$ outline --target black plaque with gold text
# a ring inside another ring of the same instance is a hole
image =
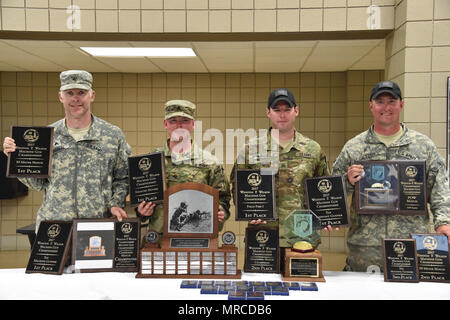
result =
[[[419,273],[416,250],[416,242],[412,239],[383,239],[384,276],[384,280],[388,282],[390,281],[403,282],[419,282]]]
[[[113,266],[114,269],[120,269],[120,271],[130,271],[130,272],[138,270],[138,262],[140,230],[140,223],[138,219],[127,219],[126,221],[116,222],[115,239],[115,254]]]
[[[164,192],[166,187],[165,176],[164,152],[156,152],[143,155],[131,157],[128,158],[129,169],[130,199],[130,206],[138,206],[142,201],[151,202],[158,204],[164,202]]]
[[[245,247],[246,245],[244,271],[246,272],[275,273],[279,273],[280,269],[279,260],[280,255],[279,252],[279,238],[278,229],[267,227],[250,228],[246,228]]]
[[[426,195],[425,172],[425,161],[399,161],[399,198],[399,212],[404,212],[406,213],[411,212],[420,214],[426,212]]]
[[[11,126],[11,137],[15,140],[16,148],[15,152],[9,153],[7,165],[7,177],[24,177],[47,178],[51,176],[51,168],[53,148],[53,141],[54,127],[38,127]]]
[[[70,245],[72,229],[72,222],[64,221],[41,221],[39,227],[39,228],[31,253],[26,270],[26,273],[37,273],[62,274],[65,263],[68,257],[68,253]]]
[[[299,258],[294,257],[290,258],[290,274],[291,276],[304,277],[318,277],[319,275],[319,260],[316,258],[312,257],[304,258]]]
[[[261,169],[237,169],[235,173],[235,178],[236,220],[247,220],[247,221],[260,219],[265,220],[275,220],[276,216],[275,183],[275,176],[273,170],[269,168],[263,168]]]
[[[320,177],[305,179],[306,188],[307,206],[312,211],[320,218],[321,227],[332,226],[349,226],[350,223],[348,211],[346,190],[344,184],[343,176],[329,176],[325,177]]]
[[[450,282],[450,272],[449,251],[448,238],[443,234],[411,234],[411,236],[416,242],[416,243],[420,281]]]

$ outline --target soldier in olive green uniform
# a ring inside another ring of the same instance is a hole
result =
[[[233,168],[231,175],[232,195],[235,189],[234,180],[235,169],[242,169],[246,168],[255,169],[266,167],[271,167],[277,170],[275,178],[277,216],[279,221],[266,222],[268,226],[279,227],[280,247],[291,247],[298,241],[308,241],[314,248],[320,244],[320,235],[315,231],[306,238],[301,238],[293,233],[287,234],[281,224],[291,212],[297,209],[306,209],[304,182],[306,178],[327,175],[329,174],[326,157],[318,143],[304,136],[295,130],[295,120],[299,112],[299,108],[296,104],[293,94],[288,89],[276,89],[270,95],[266,112],[272,124],[267,136],[252,139],[239,154]],[[278,139],[274,138],[272,134],[272,129],[278,129]],[[263,150],[259,150],[256,154],[250,150],[258,150],[259,146],[263,146]],[[262,222],[258,220],[249,222],[254,225]],[[272,155],[278,155],[279,159],[273,159]]]
[[[165,115],[164,126],[170,137],[165,145],[154,150],[153,152],[159,152],[163,151],[165,155],[165,163],[167,187],[169,188],[177,184],[187,182],[195,182],[205,184],[218,189],[219,193],[219,211],[218,215],[219,223],[219,230],[222,230],[225,220],[229,218],[230,194],[230,189],[228,180],[225,175],[223,167],[212,154],[202,149],[191,140],[191,134],[194,128],[195,105],[189,101],[181,100],[171,100],[166,103],[165,108]],[[164,218],[163,205],[156,205],[150,202],[143,202],[136,208],[136,212],[143,222],[149,219],[149,224],[148,229],[162,233],[163,229]]]
[[[353,195],[355,182],[360,180],[363,170],[362,166],[354,163],[363,160],[426,160],[427,193],[431,211],[433,217],[432,222],[436,231],[449,235],[450,215],[450,194],[448,186],[448,175],[443,159],[439,154],[433,142],[426,136],[409,128],[399,122],[399,116],[403,103],[400,89],[395,83],[388,81],[378,83],[373,89],[370,99],[370,109],[373,115],[374,123],[369,129],[348,141],[344,146],[333,167],[333,174],[347,175],[347,192]],[[351,210],[351,226],[349,230],[347,242],[349,250],[347,261],[346,270],[357,271],[365,271],[370,267],[383,269],[382,256],[382,238],[409,238],[411,233],[429,233],[430,217],[419,215],[415,216],[395,214],[372,214],[368,215],[356,214],[352,205]]]
[[[65,118],[50,125],[54,128],[52,171],[51,178],[19,178],[22,182],[32,189],[45,191],[43,202],[37,213],[36,232],[42,220],[71,220],[75,218],[101,218],[115,216],[120,220],[126,218],[125,205],[125,199],[128,192],[128,164],[127,160],[130,154],[130,149],[121,130],[117,127],[91,114],[90,106],[96,96],[92,88],[93,77],[89,72],[78,70],[71,70],[60,73],[61,86],[59,94],[59,98],[65,109]],[[6,137],[3,144],[5,154],[15,151],[15,144],[13,139]]]

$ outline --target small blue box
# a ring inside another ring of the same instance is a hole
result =
[[[290,290],[300,290],[300,283],[296,282],[285,282],[284,281],[283,286],[289,289]]]
[[[183,280],[181,283],[180,288],[197,288],[198,286],[198,281],[196,280]]]
[[[247,300],[264,300],[264,293],[262,292],[247,292]]]
[[[316,283],[314,282],[305,282],[301,283],[301,290],[304,291],[318,291],[318,287]]]
[[[214,286],[208,285],[202,285],[200,293],[203,294],[218,294],[218,288]]]
[[[245,291],[232,291],[234,292],[229,292],[228,296],[228,300],[246,300],[247,296],[247,292]]]
[[[272,295],[276,295],[289,296],[289,289],[281,286],[275,286],[277,287],[272,287]]]

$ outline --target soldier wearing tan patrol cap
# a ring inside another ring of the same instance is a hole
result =
[[[213,155],[207,151],[203,150],[192,141],[191,136],[195,126],[195,113],[196,107],[194,103],[186,100],[171,100],[166,103],[164,107],[165,113],[164,126],[168,134],[169,138],[163,146],[156,149],[152,152],[159,152],[164,151],[166,159],[165,166],[168,187],[181,183],[188,182],[195,182],[205,184],[213,187],[219,190],[219,210],[218,214],[219,228],[221,230],[226,219],[229,219],[230,195],[230,186],[223,167]],[[161,233],[163,229],[164,218],[162,205],[155,206],[152,202],[143,202],[135,209],[139,217],[140,215],[142,221],[149,219],[148,230],[154,230]]]
[[[130,148],[125,139],[123,132],[117,127],[91,114],[91,104],[95,98],[95,93],[92,89],[93,77],[89,72],[81,70],[71,70],[61,72],[60,77],[61,84],[58,97],[65,110],[65,117],[51,125],[54,129],[53,161],[52,174],[51,178],[20,178],[20,180],[30,188],[36,190],[45,190],[43,202],[37,214],[36,232],[41,220],[71,220],[77,218],[100,218],[114,216],[121,220],[127,216],[124,210],[126,196],[128,192],[128,165],[127,161],[130,154]],[[3,146],[5,155],[16,150],[16,146],[13,139],[6,137]]]

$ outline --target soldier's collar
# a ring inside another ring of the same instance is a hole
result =
[[[400,123],[403,129],[403,133],[395,142],[390,145],[390,147],[395,147],[410,144],[412,141],[408,134],[407,135],[408,129],[404,123]],[[370,144],[382,144],[382,143],[377,137],[374,130],[374,125],[372,124],[368,131],[368,133],[366,137],[366,142]]]
[[[296,150],[301,150],[301,146],[304,145],[304,136],[294,128],[294,136],[292,142],[287,146],[288,147],[283,149],[283,153],[288,152],[293,148],[298,149]],[[272,150],[272,146],[278,145],[273,138],[271,134],[272,127],[270,127],[268,133],[267,138],[269,142],[270,140],[270,150]]]
[[[191,142],[191,147],[189,151],[186,151],[180,154],[173,153],[177,156],[174,157],[178,157],[194,159],[196,153],[195,150],[198,147],[192,139]],[[169,139],[167,139],[166,143],[164,146],[164,152],[166,157],[170,157],[172,156],[172,152],[169,146]]]

